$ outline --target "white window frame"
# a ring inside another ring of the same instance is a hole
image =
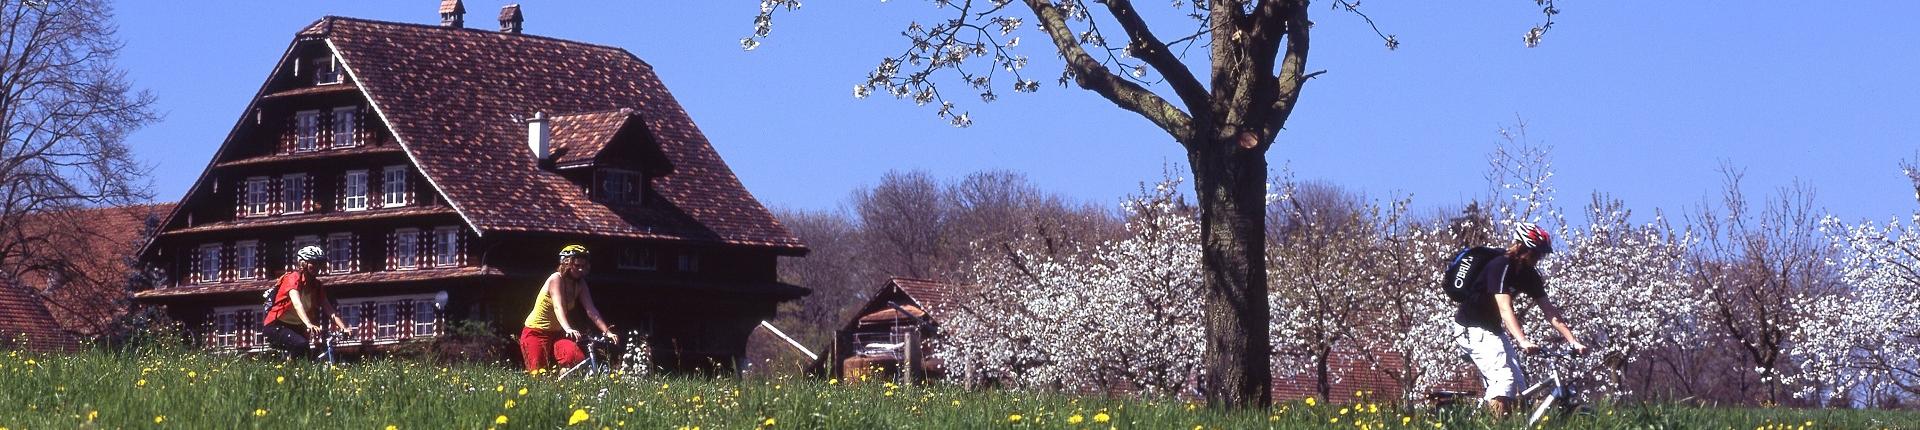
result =
[[[358,140],[356,135],[358,110],[358,106],[350,106],[346,107],[339,107],[332,110],[332,140],[330,144],[332,148],[348,148],[358,146]]]
[[[351,273],[355,271],[356,251],[354,244],[356,236],[352,233],[333,233],[326,236],[323,246],[327,253],[328,261],[326,273],[338,274]],[[344,249],[338,246],[341,242],[345,243]]]
[[[294,151],[299,152],[308,152],[318,150],[319,120],[319,110],[296,111],[294,123],[295,133],[295,142]]]
[[[433,248],[430,262],[435,267],[456,267],[460,265],[461,249],[460,244],[461,236],[459,226],[443,226],[433,229]]]
[[[651,248],[636,246],[631,246],[623,249],[621,254],[616,263],[618,268],[623,269],[650,271],[658,270],[658,259],[654,254]]]
[[[196,274],[198,284],[209,284],[221,282],[223,244],[219,243],[201,244],[196,251],[200,261]]]
[[[642,184],[644,177],[640,172],[621,169],[601,169],[598,173],[596,186],[599,193],[598,198],[604,202],[614,204],[642,204]]]
[[[282,206],[281,214],[298,214],[306,212],[307,203],[311,198],[308,185],[309,177],[306,173],[284,174],[281,179],[281,191],[279,196]]]
[[[419,228],[402,228],[394,230],[391,262],[392,270],[404,270],[417,269],[419,265]]]
[[[266,176],[247,177],[242,188],[243,210],[244,216],[251,217],[265,216],[269,215],[272,196],[269,191],[271,182],[270,178]]]
[[[317,58],[311,60],[314,73],[314,84],[319,85],[336,84],[342,82],[344,73],[338,68],[338,63],[334,61],[334,57],[330,55],[323,58]]]
[[[369,209],[368,182],[369,170],[361,169],[349,170],[344,173],[343,178],[341,206],[343,211],[361,211]]]
[[[261,268],[260,253],[260,242],[256,240],[236,241],[234,245],[235,265],[235,278],[239,280],[255,280],[264,278],[264,272]]]
[[[394,166],[387,166],[382,169],[382,189],[381,199],[382,207],[399,207],[407,205],[407,165],[396,165]]]

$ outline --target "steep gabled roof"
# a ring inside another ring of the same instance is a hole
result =
[[[610,111],[583,113],[552,117],[552,138],[553,162],[557,167],[594,160],[602,151],[606,150],[620,130],[633,118],[633,113],[629,108]]]
[[[478,232],[530,232],[696,241],[771,247],[787,253],[805,253],[804,245],[744,188],[648,64],[622,49],[550,38],[476,30],[326,16],[300,32],[300,36],[324,38],[420,170]],[[526,148],[525,127],[514,120],[540,112],[558,116],[595,112],[617,112],[627,108],[644,127],[674,173],[648,177],[649,203],[641,207],[613,208],[594,202],[561,175],[539,167]]]

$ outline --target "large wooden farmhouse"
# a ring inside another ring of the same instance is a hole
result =
[[[323,246],[332,262],[321,279],[331,285],[342,315],[366,344],[391,344],[437,336],[454,320],[494,321],[496,329],[517,331],[541,282],[555,267],[560,246],[579,242],[593,250],[592,293],[611,324],[648,333],[656,364],[678,368],[733,367],[756,323],[771,318],[777,303],[806,295],[807,289],[776,282],[776,257],[805,255],[806,247],[745,189],[648,64],[621,48],[523,34],[519,6],[502,9],[500,31],[464,28],[462,3],[445,0],[437,26],[327,16],[298,31],[207,167],[140,256],[166,276],[162,286],[135,295],[143,302],[166,305],[173,317],[190,325],[210,348],[258,348],[261,292],[292,264],[292,252],[305,245]]]

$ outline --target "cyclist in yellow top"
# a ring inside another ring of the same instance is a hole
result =
[[[560,253],[560,262],[556,272],[549,276],[540,290],[531,313],[526,317],[519,342],[527,370],[533,372],[542,369],[555,362],[562,367],[569,367],[585,360],[584,354],[576,343],[582,334],[574,328],[568,318],[572,313],[584,307],[587,316],[610,340],[617,342],[618,338],[600,314],[583,279],[591,268],[590,255],[584,245],[572,244],[564,247]]]

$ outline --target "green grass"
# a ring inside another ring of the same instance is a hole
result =
[[[1364,398],[1341,399],[1344,404],[1289,402],[1267,411],[1223,413],[1181,402],[1069,396],[1007,391],[967,391],[951,387],[891,387],[876,382],[852,383],[778,378],[745,380],[661,377],[553,381],[498,367],[438,367],[410,361],[375,361],[332,367],[176,352],[132,356],[97,352],[62,357],[10,352],[0,355],[0,428],[345,428],[349,429],[548,428],[676,428],[729,429],[784,428],[837,429],[943,428],[1178,429],[1340,428],[1344,429],[1519,428],[1517,419],[1498,424],[1465,411],[1452,415],[1404,414],[1385,405],[1367,405]],[[1920,428],[1920,415],[1879,411],[1635,407],[1616,409],[1545,426],[1549,428],[1754,428],[1784,422],[1794,429],[1811,420],[1813,428]]]

